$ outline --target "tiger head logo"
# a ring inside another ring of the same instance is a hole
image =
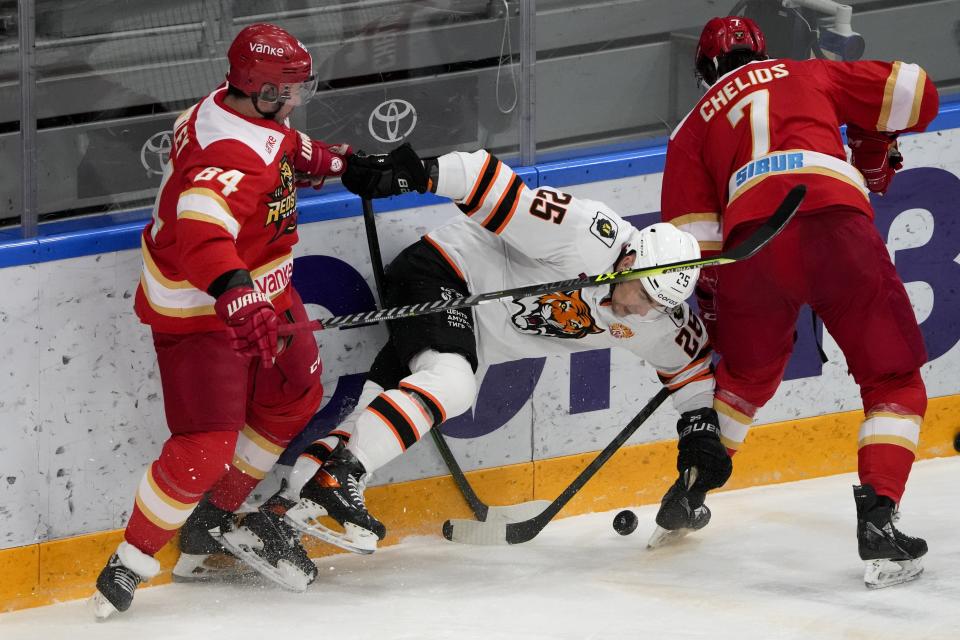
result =
[[[512,321],[522,332],[559,338],[580,339],[592,334],[603,333],[603,329],[597,327],[589,306],[581,297],[581,291],[575,291],[551,293],[542,296],[513,301],[521,308],[512,316]]]

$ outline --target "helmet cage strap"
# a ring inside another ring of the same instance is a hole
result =
[[[663,314],[671,314],[675,306],[667,305],[657,299],[653,292],[657,290],[654,277],[649,277],[640,279],[642,286],[642,290],[645,297],[653,310]]]
[[[280,99],[280,92],[276,84],[270,83],[263,83],[257,93],[259,100],[270,104],[277,103]]]
[[[274,119],[277,114],[283,107],[283,102],[273,102],[273,104],[277,104],[277,107],[271,111],[265,111],[259,107],[259,103],[262,99],[261,95],[256,92],[249,93],[249,95],[252,105],[257,112],[265,119]],[[268,104],[272,104],[269,101]]]

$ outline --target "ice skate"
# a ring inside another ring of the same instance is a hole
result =
[[[159,562],[126,542],[122,542],[99,575],[96,583],[97,589],[89,601],[89,605],[98,621],[103,621],[115,613],[127,611],[132,603],[135,591],[139,584],[152,578],[160,571]]]
[[[179,545],[181,554],[172,572],[172,579],[177,582],[232,581],[240,580],[256,575],[256,571],[246,565],[235,556],[225,549],[219,540],[222,531],[231,527],[235,517],[233,513],[217,508],[204,497],[180,530]]]
[[[340,449],[333,454],[302,489],[300,501],[287,512],[286,518],[297,530],[354,553],[369,554],[374,552],[378,541],[385,537],[386,527],[367,511],[363,495],[366,473],[363,466],[349,450]],[[319,519],[324,516],[329,516],[343,527],[343,531],[332,530]]]
[[[317,578],[317,569],[300,542],[298,533],[284,521],[284,514],[294,503],[277,494],[271,498],[255,512],[245,515],[238,523],[221,533],[219,540],[226,549],[255,569],[259,573],[282,587],[297,592],[303,592]]]
[[[692,486],[697,476],[696,467],[691,467],[673,484],[663,497],[656,519],[657,526],[648,541],[647,547],[651,549],[664,546],[706,526],[710,522],[711,512],[704,502],[706,493],[690,491],[688,487]]]
[[[896,504],[887,496],[878,496],[870,485],[853,486],[858,521],[857,532],[859,554],[865,565],[864,581],[867,587],[873,589],[888,587],[917,579],[923,573],[922,560],[928,549],[925,540],[905,535],[893,526]]]

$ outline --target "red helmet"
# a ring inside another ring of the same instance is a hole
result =
[[[303,44],[285,30],[272,24],[258,23],[246,27],[240,31],[230,46],[227,54],[229,69],[226,78],[230,85],[255,98],[268,102],[284,102],[295,99],[299,105],[310,99],[316,90],[317,81],[312,72],[312,58]]]
[[[699,76],[709,84],[713,84],[719,76],[717,59],[734,51],[745,51],[755,54],[757,59],[764,59],[766,55],[766,45],[764,35],[756,23],[750,18],[738,16],[714,17],[706,23],[700,37],[696,53],[696,68]]]

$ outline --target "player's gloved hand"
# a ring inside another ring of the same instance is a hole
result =
[[[296,187],[312,187],[319,190],[323,186],[326,176],[341,176],[347,168],[347,158],[352,152],[350,145],[344,143],[333,145],[328,145],[312,139],[304,133],[298,131],[296,139],[298,144],[294,154],[293,165],[296,177]]]
[[[242,355],[260,357],[264,367],[272,367],[278,350],[278,318],[272,304],[264,294],[246,285],[226,289],[217,299],[214,307],[216,313],[227,325],[232,348]]]
[[[422,161],[409,144],[405,143],[387,154],[367,155],[359,152],[347,158],[347,169],[342,178],[342,183],[347,189],[363,198],[369,199],[400,195],[411,191],[426,192],[428,187],[428,176]]]
[[[692,491],[703,492],[723,486],[732,472],[732,461],[720,439],[719,421],[716,411],[710,407],[683,413],[677,425],[679,435],[677,469],[681,474],[690,467],[697,467],[697,479],[690,488]]]
[[[852,124],[847,125],[847,137],[848,145],[852,151],[851,163],[863,174],[868,188],[872,192],[882,194],[886,192],[897,170],[902,168],[903,157],[898,148],[895,135],[865,130]]]

